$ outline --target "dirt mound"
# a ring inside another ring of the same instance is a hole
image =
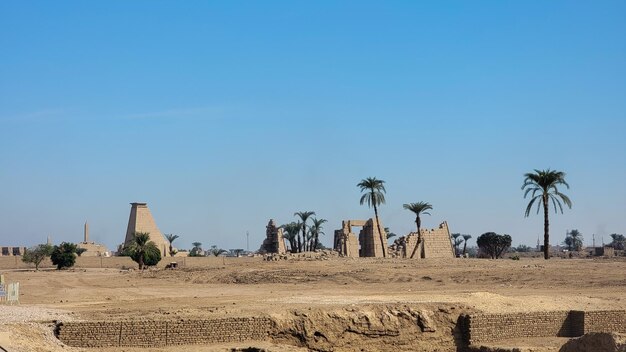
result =
[[[585,352],[589,351],[600,352],[626,352],[626,334],[608,333],[588,333],[579,338],[574,339],[566,343],[558,352]]]
[[[362,306],[331,310],[297,310],[286,316],[274,316],[276,324],[275,332],[271,334],[272,342],[280,344],[289,344],[317,351],[354,351],[373,350],[418,351],[452,351],[464,345],[462,335],[457,323],[459,307],[443,307],[439,309],[431,306],[423,306],[417,307],[388,305],[390,306]]]

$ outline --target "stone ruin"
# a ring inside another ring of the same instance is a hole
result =
[[[383,257],[383,251],[377,224],[375,219],[367,220],[346,220],[342,221],[342,229],[335,231],[333,248],[343,256],[350,257]],[[361,227],[358,237],[352,230],[353,226]],[[385,241],[385,249],[386,247],[386,233],[384,233],[383,238]],[[384,228],[381,221],[380,228]]]
[[[414,253],[413,258],[454,258],[454,250],[450,238],[450,234],[447,222],[444,221],[437,229],[421,229],[422,241],[417,247],[417,232],[412,232],[395,240],[392,245],[387,246],[386,239],[386,232],[383,236],[388,257],[409,258]],[[351,257],[383,257],[382,248],[376,220],[371,218],[367,220],[346,220],[342,221],[342,228],[335,231],[333,248],[342,256]],[[353,232],[352,227],[361,227],[358,236]],[[385,229],[381,221],[380,228]]]
[[[26,247],[8,247],[4,246],[6,247],[0,247],[0,256],[23,256],[26,249]]]
[[[261,253],[265,253],[286,254],[286,248],[285,241],[283,235],[283,229],[278,227],[273,219],[271,219],[266,227],[266,238],[263,242],[260,251]]]
[[[445,221],[436,229],[421,229],[422,241],[416,249],[418,238],[417,232],[412,232],[395,240],[393,244],[388,248],[392,256],[402,258],[411,258],[412,254],[414,259],[425,258],[455,258],[454,250],[450,238],[450,234],[447,222]]]
[[[160,250],[163,257],[169,256],[169,243],[158,228],[146,203],[131,203],[131,210],[126,234],[124,244],[125,245],[129,243],[133,240],[133,234],[136,232],[140,232],[149,233],[150,241],[153,241]]]
[[[89,226],[87,222],[85,222],[84,227],[84,238],[83,242],[77,243],[77,247],[85,250],[86,251],[80,255],[83,256],[99,256],[97,257],[103,256],[107,257],[110,256],[110,252],[108,250],[104,245],[89,241]]]

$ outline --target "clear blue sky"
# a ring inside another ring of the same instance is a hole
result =
[[[179,247],[188,248],[195,241],[227,248],[245,248],[245,232],[250,231],[251,250],[258,248],[270,217],[282,224],[293,220],[294,211],[313,210],[329,221],[323,241],[328,246],[342,219],[367,219],[374,212],[359,203],[358,181],[372,175],[387,181],[387,203],[380,210],[383,222],[401,236],[414,228],[414,218],[401,204],[425,200],[433,204],[432,216],[422,219],[427,228],[447,219],[453,231],[478,235],[487,231],[511,234],[514,242],[534,245],[542,229],[542,216],[523,217],[522,175],[538,167],[566,171],[574,208],[552,218],[553,243],[562,241],[567,229],[578,228],[590,244],[592,232],[607,239],[610,232],[626,233],[626,1],[313,1],[220,1],[0,1],[0,245],[34,245],[51,235],[54,241],[81,241],[83,221],[89,220],[92,238],[112,248],[124,239],[131,202],[147,201],[162,232],[180,234]]]

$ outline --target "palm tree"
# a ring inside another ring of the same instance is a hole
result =
[[[615,233],[610,235],[612,239],[610,246],[617,250],[623,250],[625,247],[626,239],[624,235]]]
[[[388,239],[398,236],[395,233],[391,232],[389,227],[385,227],[384,230],[385,231],[387,240],[390,240]]]
[[[223,249],[219,248],[215,245],[212,245],[209,251],[212,255],[216,257],[223,253],[226,253],[227,251]]]
[[[306,231],[307,227],[306,223],[309,218],[313,215],[315,215],[315,211],[305,211],[303,212],[298,212],[294,213],[294,216],[298,216],[302,222],[301,224],[302,238],[302,243],[300,240],[300,236],[298,236],[298,252],[302,252],[303,250],[303,242],[307,241],[306,240]],[[304,243],[305,247],[307,243]]]
[[[191,257],[195,257],[204,256],[202,252],[202,248],[201,247],[202,243],[198,242],[194,242],[192,243],[193,247],[189,253],[190,258]]]
[[[468,240],[472,238],[472,236],[468,234],[463,234],[462,236],[464,240],[463,256],[465,256],[466,252],[466,249]]]
[[[313,242],[311,247],[314,252],[317,248],[319,243],[319,236],[320,234],[324,235],[325,234],[322,230],[322,224],[328,221],[325,219],[321,219],[313,218],[312,220],[313,224],[310,227],[310,233],[312,234],[312,238]]]
[[[454,233],[450,235],[453,239],[455,255],[455,258],[458,254],[458,246],[460,243],[459,237],[462,235],[459,233]]]
[[[569,185],[565,180],[565,174],[564,172],[547,169],[548,170],[539,170],[535,169],[533,173],[526,173],[523,185],[522,190],[526,189],[524,195],[524,199],[531,193],[531,199],[525,211],[525,217],[528,217],[533,206],[536,201],[540,200],[537,204],[537,214],[543,205],[544,215],[544,258],[549,260],[549,203],[551,200],[557,214],[559,209],[563,214],[563,208],[561,200],[571,209],[572,203],[569,197],[559,191],[557,186],[563,185],[569,189]]]
[[[415,221],[417,228],[418,237],[416,246],[414,248],[410,258],[413,258],[416,252],[422,241],[421,226],[421,220],[420,215],[424,214],[429,215],[431,214],[427,211],[433,209],[431,204],[425,202],[419,201],[421,202],[405,204],[404,203],[403,208],[409,210],[414,213],[416,217]]]
[[[169,243],[169,253],[172,257],[178,252],[173,249],[173,241],[180,237],[178,236],[180,235],[166,234],[165,235],[165,236]]]
[[[297,243],[296,239],[298,235],[301,228],[301,223],[297,222],[290,222],[292,223],[282,225],[281,227],[283,230],[283,237],[289,241],[290,247],[290,252],[295,253],[297,249]]]
[[[564,242],[567,246],[569,251],[580,251],[583,245],[583,237],[581,233],[576,229],[574,229],[569,232],[568,232]]]
[[[382,249],[383,257],[387,257],[386,248],[386,242],[383,236],[383,232],[381,228],[378,213],[378,205],[385,204],[385,196],[386,190],[384,186],[385,181],[379,180],[375,177],[369,177],[360,181],[357,185],[362,193],[365,192],[360,199],[360,204],[368,203],[368,207],[373,207],[375,212],[375,217],[380,238]]]
[[[155,242],[150,241],[149,233],[145,232],[133,232],[133,237],[130,245],[137,259],[137,262],[139,266],[139,270],[143,270],[144,266],[144,257],[146,252],[150,246],[151,243],[153,247]]]

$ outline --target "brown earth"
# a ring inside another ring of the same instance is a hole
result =
[[[297,346],[318,350],[354,351],[365,350],[397,350],[454,351],[458,344],[454,329],[459,312],[481,311],[492,312],[623,309],[626,305],[626,258],[604,259],[556,259],[488,260],[468,259],[424,260],[331,258],[324,260],[305,258],[269,262],[258,258],[227,258],[201,267],[144,271],[97,268],[85,268],[66,271],[49,270],[36,272],[29,270],[4,270],[7,281],[20,281],[22,306],[53,309],[77,319],[92,320],[201,318],[246,315],[269,315],[284,325],[272,341],[252,344],[270,351],[295,351]],[[60,346],[58,342],[32,333],[37,329],[46,330],[46,325],[5,323],[0,328],[0,346],[22,350],[79,350]],[[416,314],[418,310],[428,312],[438,328],[435,333],[425,334],[402,316]],[[367,339],[368,331],[359,331],[359,321],[365,319],[369,325],[383,324],[385,330],[398,332]],[[193,351],[226,351],[233,347],[249,347],[245,344],[212,346],[190,346],[183,349]],[[163,348],[158,351],[183,350],[174,348]],[[381,317],[393,317],[387,324]],[[420,342],[415,339],[416,334],[423,334]],[[143,351],[126,347],[125,351]],[[39,320],[51,321],[48,316]]]

